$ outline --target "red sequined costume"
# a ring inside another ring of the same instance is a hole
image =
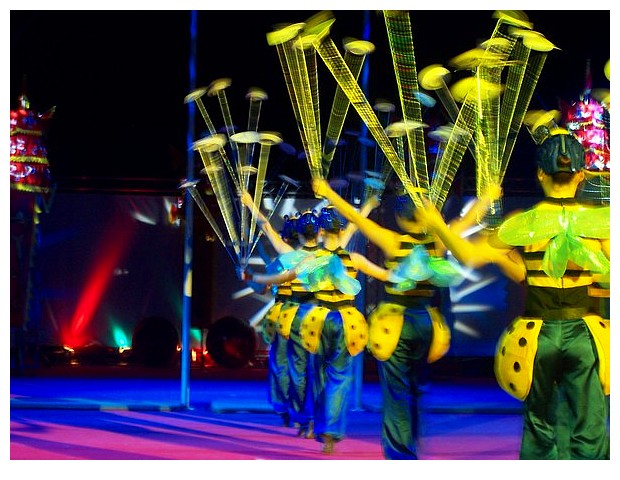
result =
[[[30,110],[29,100],[23,94],[19,98],[19,108],[10,112],[10,179],[11,189],[28,192],[49,193],[51,180],[46,148],[43,142],[43,135],[48,121],[54,113],[54,107],[43,114],[38,114]]]

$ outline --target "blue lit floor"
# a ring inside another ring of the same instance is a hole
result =
[[[296,437],[296,430],[282,426],[267,402],[266,379],[192,378],[189,384],[189,408],[181,408],[181,381],[175,378],[138,378],[25,376],[11,378],[10,439],[10,456],[12,460],[25,459],[149,460],[164,459],[189,460],[230,460],[261,459],[272,460],[353,459],[362,460],[383,459],[380,442],[381,422],[381,396],[377,381],[365,381],[359,394],[353,398],[347,425],[347,437],[336,445],[335,454],[328,456],[322,454],[320,442]],[[521,428],[520,403],[500,390],[493,381],[436,381],[428,385],[422,403],[422,435],[419,455],[423,459],[452,460],[517,459]]]

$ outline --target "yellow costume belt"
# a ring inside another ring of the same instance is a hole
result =
[[[267,344],[271,344],[274,340],[277,333],[277,326],[283,302],[277,300],[272,307],[268,311],[263,319],[261,332],[263,339]]]
[[[277,332],[285,338],[289,339],[291,327],[296,314],[300,306],[300,303],[292,301],[287,301],[282,304],[276,321],[276,328]]]
[[[303,347],[311,353],[317,353],[325,319],[329,313],[337,311],[342,317],[345,341],[347,349],[352,356],[357,355],[365,350],[368,340],[368,326],[363,314],[359,310],[353,306],[347,306],[335,309],[317,305],[309,310],[302,320],[300,331]]]
[[[538,345],[538,336],[543,323],[542,318],[534,318],[518,317],[503,333],[499,340],[495,357],[495,374],[500,387],[517,399],[524,400],[529,393],[532,383],[533,367]],[[584,316],[583,319],[593,337],[599,360],[599,377],[606,395],[610,395],[610,321],[597,315],[590,314]]]
[[[399,340],[404,322],[404,313],[407,307],[393,303],[382,302],[369,316],[369,349],[376,359],[382,361],[388,360],[395,350]],[[445,356],[450,346],[451,335],[450,330],[443,317],[436,307],[426,307],[432,322],[432,340],[427,359],[430,364]]]

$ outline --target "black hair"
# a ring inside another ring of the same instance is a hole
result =
[[[296,224],[299,218],[295,217],[290,217],[286,214],[284,217],[284,222],[282,228],[280,232],[281,237],[285,240],[291,241],[297,239],[298,233],[296,229]]]
[[[550,136],[536,149],[536,162],[543,172],[549,175],[554,175],[561,172],[568,174],[563,176],[570,177],[570,174],[580,171],[585,167],[585,152],[583,147],[574,135],[561,133]]]
[[[406,192],[397,196],[396,199],[394,208],[395,214],[406,219],[415,220],[414,215],[416,208],[415,204],[411,198]]]
[[[340,232],[344,227],[345,223],[344,220],[333,206],[329,206],[327,207],[323,207],[319,215],[319,227],[329,232],[336,233]]]
[[[318,218],[315,212],[310,210],[307,210],[299,216],[299,218],[296,223],[296,228],[298,233],[308,239],[316,238],[319,229],[318,222]]]

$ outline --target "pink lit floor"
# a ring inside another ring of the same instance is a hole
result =
[[[383,459],[380,442],[381,422],[381,395],[377,381],[365,381],[358,396],[353,398],[348,417],[347,437],[337,445],[333,455],[322,455],[320,442],[296,437],[296,430],[282,425],[267,403],[266,379],[191,378],[189,389],[189,409],[181,406],[180,380],[172,378],[99,378],[48,376],[11,378],[10,436],[10,460],[155,460],[164,459],[187,460],[244,460],[253,459],[276,460],[364,460]],[[521,432],[521,404],[501,391],[493,381],[444,381],[428,384],[422,403],[422,434],[419,458],[440,460],[493,459],[517,459]]]

